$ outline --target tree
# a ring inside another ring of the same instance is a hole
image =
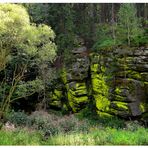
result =
[[[127,40],[127,45],[129,46],[131,45],[131,41],[136,37],[140,35],[142,32],[141,28],[140,27],[141,24],[140,23],[138,18],[137,17],[137,12],[134,4],[122,4],[119,10],[118,15],[118,37],[122,43],[126,40]]]
[[[112,35],[112,39],[113,37],[115,43],[116,39],[116,35],[115,32],[116,24],[115,20],[115,16],[114,12],[115,14],[114,10],[115,12],[114,8],[114,4],[112,2],[111,13],[111,25]]]
[[[105,49],[109,48],[109,49],[113,47],[115,44],[114,39],[111,32],[112,30],[110,29],[112,29],[109,25],[105,23],[106,24],[99,24],[97,30],[97,38],[96,42],[93,47],[95,51],[96,50],[104,49],[105,47]]]
[[[0,57],[2,57],[0,60],[0,75],[2,79],[0,81],[0,118],[9,108],[11,103],[17,99],[24,98],[42,90],[44,90],[44,82],[39,75],[34,76],[31,81],[26,79],[28,72],[29,68],[34,67],[41,68],[43,62],[47,64],[53,61],[56,55],[56,46],[53,41],[54,41],[55,35],[51,28],[46,25],[40,25],[36,26],[35,24],[30,24],[29,16],[26,10],[23,6],[15,4],[0,4],[0,40],[1,38],[0,45]]]

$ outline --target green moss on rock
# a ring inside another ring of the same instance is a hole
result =
[[[72,91],[68,91],[68,98],[69,104],[73,111],[76,112],[80,110],[81,108],[79,107],[83,107],[80,105],[86,104],[88,101],[88,97],[86,96],[75,96],[70,92]]]
[[[110,101],[108,100],[109,90],[108,84],[107,86],[105,79],[106,81],[106,77],[102,74],[104,73],[98,73],[98,67],[99,65],[97,64],[93,64],[91,67],[92,74],[91,79],[92,77],[92,84],[93,96],[95,100],[96,104],[96,108],[97,108],[99,114],[99,111],[104,112],[104,113],[109,111]],[[104,72],[105,72],[105,67],[101,66],[101,71]]]
[[[113,117],[114,116],[110,114],[105,112],[97,111],[97,113],[100,117],[107,118]]]
[[[91,72],[95,72],[95,74],[98,70],[98,64],[92,64],[91,67]]]
[[[140,103],[140,108],[141,112],[145,112],[145,110],[146,112],[145,107],[143,103]]]
[[[121,110],[122,110],[125,111],[123,110],[128,111],[129,110],[128,105],[128,103],[124,102],[116,101],[112,101],[112,104],[115,105],[115,108]]]
[[[117,95],[120,95],[121,91],[122,90],[118,87],[116,87],[115,92]]]
[[[50,106],[54,106],[60,108],[61,108],[62,105],[60,104],[62,104],[61,99],[63,96],[63,92],[60,90],[55,89],[54,91],[50,93],[50,99],[49,104]]]
[[[99,95],[94,95],[96,102],[96,106],[98,110],[106,112],[109,111],[110,102],[105,96]]]
[[[66,68],[63,68],[61,73],[61,77],[64,84],[68,83],[67,82],[67,77]]]

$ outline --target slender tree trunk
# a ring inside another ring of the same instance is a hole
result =
[[[114,45],[115,43],[115,37],[116,39],[115,32],[115,21],[114,8],[114,4],[112,2],[112,7],[111,11],[112,9],[111,13],[112,12],[111,14],[112,18],[111,16],[112,29],[112,36],[114,40]]]
[[[148,16],[148,9],[147,11],[148,7],[147,3],[145,3],[144,6],[144,19],[147,20]]]
[[[127,34],[128,38],[128,46],[130,46],[130,34],[129,30],[130,32],[129,27],[128,25],[128,36]]]
[[[126,20],[127,30],[127,34],[128,46],[130,46],[130,31],[129,24],[128,20]]]

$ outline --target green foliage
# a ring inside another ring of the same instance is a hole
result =
[[[97,50],[101,48],[112,47],[114,45],[114,41],[111,36],[110,29],[108,24],[101,24],[103,25],[98,25],[97,28],[96,38],[96,42],[93,47],[95,51],[96,50]]]
[[[95,110],[94,109],[95,105],[91,104],[88,104],[88,107],[87,107],[83,109],[78,113],[76,113],[76,115],[80,120],[87,119],[91,122],[92,120],[92,123],[96,124],[95,123],[97,122],[95,122],[98,118],[98,116]]]
[[[40,111],[36,111],[31,115],[26,117],[25,113],[17,112],[13,112],[9,121],[9,123],[11,118],[11,123],[15,122],[14,123],[22,126],[14,129],[10,130],[3,128],[0,133],[0,144],[7,145],[145,145],[148,143],[147,138],[148,140],[148,129],[143,127],[136,121],[128,121],[126,122],[117,118],[100,118],[96,119],[90,118],[87,120],[83,118],[80,119],[73,115],[65,116],[57,115],[52,113],[48,114],[47,112]],[[28,127],[22,128],[25,124],[24,125],[25,120],[25,118]],[[45,134],[50,131],[50,136]],[[85,114],[86,109],[81,115]]]
[[[59,128],[61,127],[56,126],[56,122],[54,120],[56,119],[53,119],[57,117],[53,115],[50,115],[49,113],[49,115],[45,112],[34,112],[30,117],[29,115],[29,119],[28,126],[32,126],[33,128],[37,130],[41,130],[45,132],[48,131],[50,131],[51,135],[57,134],[59,132]]]
[[[109,40],[104,40],[99,46],[99,48],[103,48],[112,47],[114,46],[114,40],[112,39],[107,39]]]
[[[5,68],[8,62],[11,62],[12,58],[12,56],[10,55],[10,51],[11,53],[13,49],[17,45],[21,43],[23,39],[22,40],[22,35],[24,32],[24,27],[29,24],[29,17],[26,10],[21,7],[22,6],[17,6],[13,4],[0,4],[0,41],[0,58],[1,56],[0,65],[0,70],[6,69]],[[17,15],[20,14],[22,15]]]
[[[91,128],[88,134],[84,133],[76,133],[64,134],[60,134],[54,137],[49,138],[49,140],[44,144],[53,145],[146,145],[148,141],[147,140],[147,136],[148,130],[143,128],[139,128],[134,132],[133,132],[126,130],[119,130],[112,128]],[[141,134],[142,132],[142,136]]]
[[[20,111],[16,112],[12,111],[11,112],[7,114],[6,119],[10,122],[16,125],[17,126],[23,126],[21,125],[25,126],[28,119],[28,117],[24,112]]]
[[[132,41],[131,45],[134,46],[145,46],[146,45],[147,47],[148,43],[148,29],[145,29],[142,35],[136,36]]]
[[[107,118],[100,118],[98,119],[98,123],[102,124],[103,126],[108,127],[119,129],[123,129],[125,126],[125,122],[124,124],[125,121],[124,120],[117,117],[109,117]]]
[[[137,11],[135,5],[133,4],[122,4],[119,10],[118,15],[119,20],[118,31],[117,36],[122,43],[125,44],[129,45],[129,46],[131,45],[131,41],[138,36],[142,34],[142,31],[140,22],[136,15]]]
[[[5,50],[12,51],[15,47],[16,48],[18,53],[23,53],[30,58],[35,57],[33,59],[39,62],[47,61],[51,61],[55,58],[56,52],[56,47],[53,41],[55,37],[55,35],[51,28],[46,25],[41,25],[37,26],[34,24],[30,25],[29,15],[28,14],[26,10],[22,6],[14,4],[1,4],[0,7],[0,18],[1,16],[0,28],[2,31],[0,32],[1,42],[1,50],[7,49]],[[12,57],[11,61],[12,60],[14,59],[12,52],[10,54]],[[26,59],[29,60],[31,59]]]
[[[49,137],[46,141],[43,141],[43,139],[42,132],[34,131],[33,131],[29,129],[18,129],[14,131],[9,131],[1,130],[0,135],[0,145],[80,145],[107,145],[147,145],[148,141],[148,129],[143,128],[141,127],[139,128],[134,132],[127,130],[119,130],[112,128],[100,128],[92,127],[87,135],[84,131],[84,133],[78,132],[80,133],[71,133],[65,134],[61,133],[57,135]]]
[[[102,24],[101,23],[97,26],[97,30],[95,42],[93,46],[93,49],[96,51],[104,49],[106,50],[111,49],[120,45],[125,46],[125,45],[138,46],[146,45],[147,43],[147,35],[142,28],[142,26],[140,18],[137,17],[137,12],[135,4],[121,4],[120,8],[117,15],[118,17],[117,23],[116,21],[114,24],[114,26],[110,26],[112,25],[108,23]],[[114,29],[114,39],[113,36],[112,32],[113,30],[111,29]]]
[[[11,50],[12,50],[11,48],[22,41],[22,36],[24,32],[24,28],[29,25],[29,17],[27,11],[20,6],[18,6],[14,4],[1,4],[0,7],[0,30],[1,46],[1,50],[9,48]],[[22,15],[17,15],[20,14]]]
[[[119,38],[113,38],[112,33],[112,32],[111,28],[109,24],[101,24],[97,26],[96,41],[93,46],[93,50],[95,51],[102,50],[102,49],[109,50],[114,48],[121,44],[119,40],[117,39]],[[114,26],[115,31],[115,33],[117,29],[117,25]]]
[[[30,95],[35,93],[36,92],[40,92],[44,89],[43,82],[43,81],[37,78],[38,79],[36,79],[32,81],[28,81],[26,82],[22,81],[21,80],[17,86],[16,91],[14,93],[14,99],[11,100],[19,100],[17,99],[24,97],[22,96],[26,97],[24,96],[30,96]]]
[[[33,129],[42,131],[46,133],[46,132],[50,131],[51,135],[54,135],[60,133],[66,133],[80,131],[88,131],[89,124],[86,120],[82,119],[80,120],[76,117],[73,115],[68,116],[68,115],[63,116],[59,115],[54,114],[56,113],[52,113],[48,114],[49,113],[41,111],[37,111],[28,116],[23,112],[15,112],[13,111],[8,114],[6,120],[14,124],[17,128],[19,126],[23,127],[25,126],[30,127]]]
[[[40,133],[37,131],[32,131],[29,129],[24,129],[20,128],[22,129],[18,129],[14,131],[9,131],[1,130],[0,135],[0,145],[40,145],[41,143],[41,133]]]
[[[126,126],[126,129],[130,131],[135,131],[139,129],[140,128],[142,128],[142,124],[141,126],[139,122],[135,120],[136,121],[129,121],[125,122]]]
[[[112,128],[121,129],[125,128],[126,125],[124,120],[117,117],[112,116],[110,117],[102,117],[98,116],[98,115],[94,109],[95,107],[95,103],[93,106],[93,103],[91,104],[86,108],[82,110],[78,113],[77,112],[76,117],[78,117],[78,119],[82,120],[86,119],[88,122],[88,126],[90,127],[94,126],[98,126],[99,124],[99,126],[108,127]]]
[[[0,57],[3,57],[0,61],[0,71],[2,70],[5,74],[3,77],[3,81],[0,86],[3,90],[3,94],[0,96],[1,104],[1,111],[4,112],[8,109],[11,103],[15,100],[31,95],[36,92],[40,92],[42,90],[46,88],[42,85],[45,81],[45,77],[43,81],[42,75],[45,75],[45,70],[41,73],[36,73],[34,78],[30,79],[33,81],[28,81],[27,83],[23,76],[28,73],[28,69],[36,66],[39,71],[46,63],[47,67],[55,58],[56,54],[56,46],[54,42],[55,35],[52,29],[48,26],[43,24],[37,25],[30,23],[29,16],[26,10],[22,5],[12,4],[0,4],[0,40],[1,38],[0,47]],[[38,78],[37,75],[41,75]],[[49,73],[46,71],[47,75]],[[7,90],[7,92],[4,91]]]

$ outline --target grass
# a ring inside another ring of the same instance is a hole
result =
[[[41,136],[39,132],[31,132],[25,129],[18,129],[14,131],[10,131],[0,130],[0,145],[40,145],[41,143],[40,144],[41,139]]]
[[[144,129],[145,128],[140,128],[134,132],[125,130],[120,130],[108,128],[104,129],[95,129],[88,133],[73,133],[65,135],[63,133],[63,135],[61,134],[54,137],[49,138],[47,142],[46,140],[45,146],[46,144],[49,145],[147,145],[148,143],[148,130]]]
[[[0,145],[75,145],[132,145],[148,145],[148,128],[144,128],[138,121],[127,121],[116,118],[106,119],[96,118],[92,118],[90,115],[90,119],[87,111],[87,115],[83,114],[59,116],[52,113],[42,112],[44,111],[39,111],[33,113],[26,118],[25,114],[19,112],[17,113],[13,113],[8,119],[9,122],[15,125],[16,128],[8,129],[4,125],[0,131]],[[48,131],[50,131],[50,136],[45,136]]]
[[[49,137],[47,140],[43,140],[43,133],[42,133],[38,131],[32,131],[25,129],[18,130],[18,129],[14,131],[7,131],[1,130],[0,133],[0,145],[148,145],[148,129],[146,129],[142,127],[140,127],[136,130],[134,132],[130,130],[110,128],[109,127],[103,128],[97,127],[99,128],[95,127],[94,128],[90,128],[90,132],[80,132],[82,133],[75,132],[71,132],[66,134],[62,133],[60,133],[57,135]]]

